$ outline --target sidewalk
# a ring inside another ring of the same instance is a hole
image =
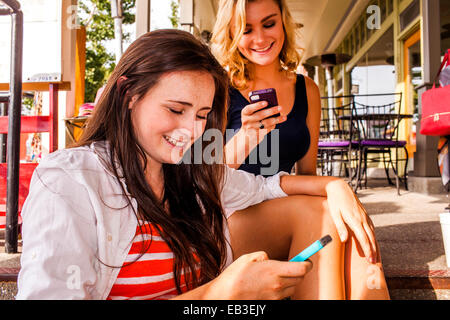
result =
[[[387,187],[384,179],[371,179],[368,184],[368,189],[358,190],[358,196],[365,207],[376,227],[375,231],[380,248],[384,268],[392,300],[412,299],[425,300],[450,300],[450,269],[446,265],[441,229],[439,221],[439,213],[443,212],[449,201],[448,195],[425,195],[412,192],[402,189],[399,197],[394,186]],[[20,265],[20,254],[4,254],[4,231],[0,231],[0,299],[12,299],[17,290],[15,282]]]
[[[386,187],[386,179],[371,179],[368,184],[368,188],[358,191],[358,196],[369,214],[375,226],[375,233],[380,246],[382,260],[392,299],[405,299],[450,300],[450,268],[446,267],[445,255],[439,218],[439,214],[443,212],[450,200],[446,194],[432,195],[419,194],[402,189],[399,197],[394,187]]]

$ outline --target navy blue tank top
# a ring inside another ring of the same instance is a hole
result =
[[[306,122],[308,111],[308,104],[304,77],[301,75],[297,75],[294,104],[292,109],[288,115],[286,121],[277,125],[249,155],[238,169],[252,173],[256,175],[270,176],[282,171],[291,172],[293,165],[306,154],[310,145],[310,134]],[[230,105],[228,109],[228,120],[225,140],[228,141],[241,127],[241,110],[250,103],[236,88],[230,88]]]

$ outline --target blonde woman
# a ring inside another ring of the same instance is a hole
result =
[[[229,219],[232,247],[236,258],[246,253],[261,250],[266,252],[270,258],[284,260],[292,257],[305,247],[326,234],[330,234],[335,241],[311,258],[314,268],[296,288],[293,298],[304,299],[389,299],[388,293],[373,225],[365,210],[349,186],[341,179],[315,176],[320,116],[320,94],[313,80],[295,73],[301,59],[295,44],[295,26],[284,0],[221,0],[212,37],[212,50],[218,60],[227,70],[231,79],[230,103],[228,111],[228,132],[235,133],[226,137],[225,154],[227,165],[259,175],[272,175],[281,171],[290,172],[294,166],[296,174],[303,176],[293,187],[299,195],[268,201],[234,213]],[[271,88],[276,90],[279,106],[268,108],[265,102],[250,103],[247,98],[250,91]],[[326,192],[319,192],[319,187],[324,185]]]

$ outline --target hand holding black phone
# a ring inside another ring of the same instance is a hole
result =
[[[263,110],[277,106],[278,106],[276,91],[274,88],[267,88],[269,89],[265,89],[253,91],[252,90],[249,94],[249,98],[251,102],[252,103],[256,103],[261,101],[265,101],[269,104],[267,106],[259,110],[258,111],[258,112]],[[279,117],[281,113],[277,113],[266,118],[265,119],[273,118],[275,117]]]

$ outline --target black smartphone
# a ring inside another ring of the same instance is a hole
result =
[[[253,91],[252,90],[249,94],[249,98],[251,103],[254,103],[262,101],[267,101],[268,105],[262,109],[258,110],[258,112],[275,106],[278,106],[276,91],[274,88],[267,88],[269,89],[265,89]],[[273,115],[266,118],[265,119],[276,117],[280,117],[280,113],[278,113]]]

